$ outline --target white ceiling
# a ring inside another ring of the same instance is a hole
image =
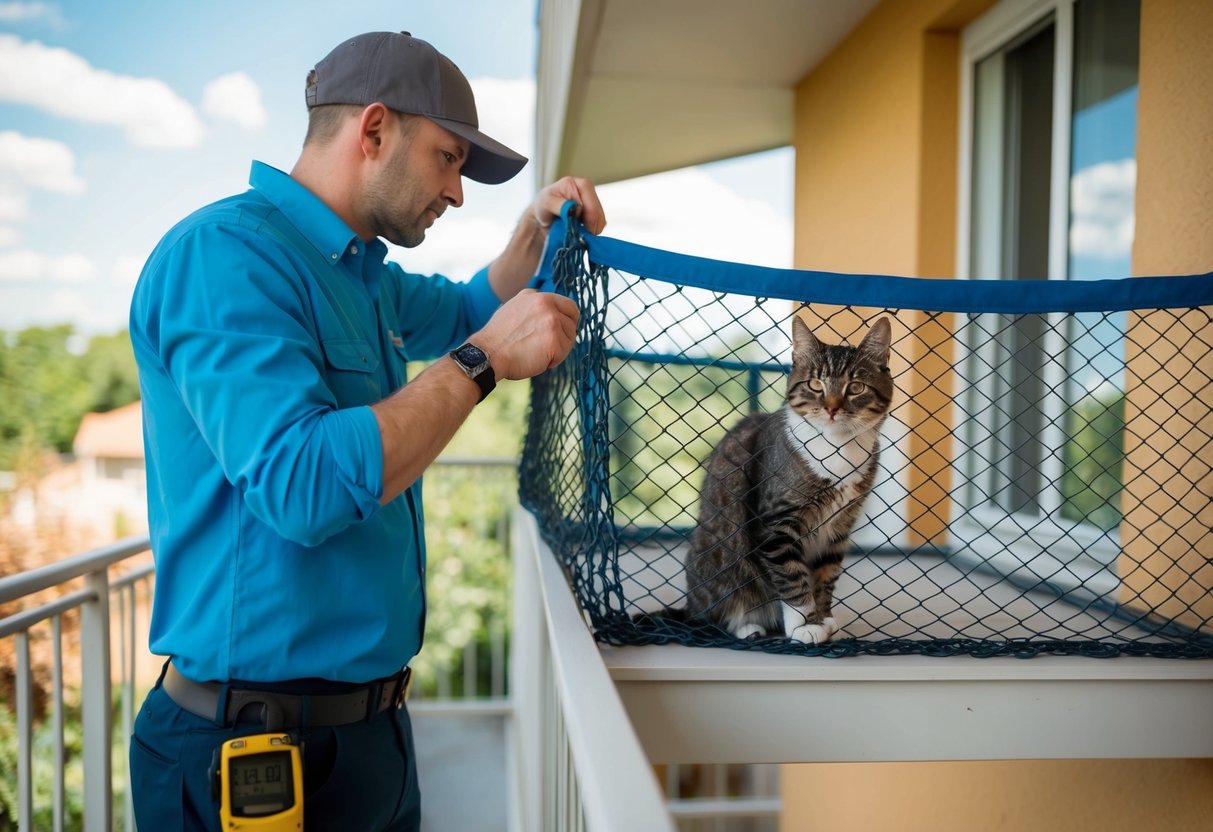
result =
[[[791,144],[794,87],[874,7],[879,0],[544,0],[541,16],[539,164],[546,178],[574,172],[603,183],[769,149]]]

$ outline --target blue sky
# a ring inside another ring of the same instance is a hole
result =
[[[1072,127],[1071,245],[1070,276],[1075,279],[1102,279],[1128,276],[1131,272],[1131,247],[1134,231],[1134,207],[1136,172],[1136,139],[1138,86],[1134,85],[1075,114]]]
[[[348,0],[338,3],[309,0],[216,0],[204,3],[0,0],[0,331],[56,322],[72,322],[80,332],[110,332],[124,327],[131,288],[143,261],[164,231],[198,206],[246,188],[249,163],[255,158],[289,171],[297,156],[307,123],[301,88],[307,71],[339,41],[363,31],[406,29],[447,53],[474,83],[483,129],[529,156],[533,151],[534,70],[538,36],[535,0]],[[784,266],[791,263],[791,150],[784,150],[601,188],[612,236],[713,257]],[[530,167],[508,185],[494,187],[467,183],[464,208],[443,217],[420,248],[390,254],[411,269],[465,278],[499,251],[536,186]],[[677,206],[696,205],[694,214]]]

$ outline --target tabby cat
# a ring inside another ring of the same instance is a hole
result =
[[[832,616],[833,593],[853,526],[876,477],[880,429],[890,407],[894,385],[888,366],[892,330],[888,318],[878,319],[857,347],[821,343],[799,317],[793,317],[793,364],[787,383],[787,404],[778,412],[750,414],[729,430],[707,460],[697,526],[692,535],[685,565],[688,589],[685,618],[717,624],[741,640],[783,635],[800,642],[818,644],[828,641],[840,628]]]

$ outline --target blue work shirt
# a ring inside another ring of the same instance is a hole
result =
[[[387,248],[379,239],[365,243],[325,204],[287,174],[255,161],[248,192],[203,207],[169,231],[145,264],[131,302],[130,333],[138,365],[143,405],[150,535],[157,573],[149,646],[154,653],[172,656],[179,671],[197,681],[236,679],[261,682],[308,678],[361,682],[394,674],[418,652],[423,637],[425,556],[420,483],[382,507],[383,465],[380,433],[370,406],[406,383],[406,360],[439,357],[484,325],[499,304],[484,269],[468,283],[407,273],[385,259]]]

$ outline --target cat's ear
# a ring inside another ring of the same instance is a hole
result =
[[[858,350],[866,355],[879,367],[887,367],[891,348],[891,326],[888,317],[881,317],[871,328],[859,345]]]
[[[794,315],[792,324],[793,346],[793,355],[800,355],[806,358],[813,356],[821,350],[821,344],[799,315]]]

